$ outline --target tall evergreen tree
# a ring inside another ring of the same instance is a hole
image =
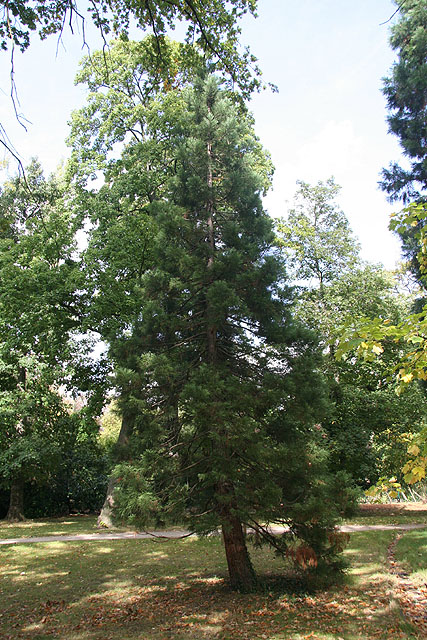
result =
[[[400,201],[406,204],[413,202],[425,202],[427,186],[427,62],[427,0],[406,0],[399,3],[399,19],[392,28],[390,42],[392,47],[397,53],[397,60],[392,67],[390,75],[384,79],[383,93],[386,97],[389,113],[388,117],[389,131],[398,138],[407,162],[404,167],[395,162],[382,172],[381,188],[385,191],[392,202]],[[420,283],[425,287],[426,275],[420,270],[417,255],[421,251],[417,234],[421,223],[417,226],[398,232],[401,238],[403,252],[409,263],[410,269]]]
[[[247,590],[256,584],[242,525],[249,525],[284,554],[294,556],[303,566],[335,565],[339,542],[333,528],[341,511],[333,496],[333,479],[325,474],[324,456],[318,446],[313,426],[323,406],[322,384],[316,372],[318,356],[312,334],[305,333],[291,320],[291,291],[285,286],[282,264],[272,248],[274,238],[271,221],[262,207],[261,196],[268,185],[272,166],[254,134],[251,117],[232,103],[211,76],[184,92],[186,108],[169,132],[176,152],[175,173],[167,181],[163,194],[145,207],[151,222],[151,262],[140,276],[139,309],[131,334],[121,336],[122,349],[129,343],[134,355],[133,381],[139,380],[136,393],[127,393],[125,406],[135,413],[134,460],[117,468],[119,483],[115,496],[117,515],[147,527],[159,513],[163,517],[179,513],[195,531],[205,534],[221,526],[232,587]],[[289,538],[275,539],[264,524],[281,522],[290,525]],[[294,545],[297,538],[302,540],[297,554]]]
[[[406,0],[399,3],[399,21],[392,27],[390,42],[392,48],[397,52],[398,58],[392,67],[390,76],[384,79],[384,93],[389,111],[388,121],[390,132],[397,136],[410,165],[408,169],[403,168],[396,163],[391,164],[389,168],[383,170],[382,188],[387,192],[391,200],[402,200],[406,203],[416,200],[425,193],[427,186],[426,143],[427,112],[426,107],[427,83],[427,0]]]

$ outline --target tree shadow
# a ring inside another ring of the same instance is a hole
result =
[[[4,562],[5,576],[9,578],[10,589],[6,591],[1,621],[6,634],[4,638],[40,640],[54,637],[61,640],[137,640],[155,640],[248,639],[293,640],[311,632],[336,633],[346,640],[378,637],[378,628],[390,629],[389,639],[402,637],[393,633],[393,624],[397,629],[396,616],[391,615],[387,580],[376,575],[376,565],[366,574],[362,587],[351,576],[344,585],[313,594],[305,593],[300,585],[278,570],[279,564],[274,557],[263,552],[254,554],[254,561],[263,585],[257,593],[243,594],[232,592],[228,587],[222,547],[219,540],[205,540],[156,542],[135,540],[113,542],[68,543],[62,542],[21,547],[10,565]],[[352,552],[358,555],[366,543],[366,534],[357,538]],[[3,558],[13,560],[14,553],[11,548]],[[358,627],[366,629],[366,636],[359,635]]]

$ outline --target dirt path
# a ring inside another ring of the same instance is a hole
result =
[[[134,539],[157,539],[161,540],[178,539],[191,536],[195,534],[185,530],[172,530],[170,531],[158,531],[135,533],[130,532],[116,533],[97,533],[66,535],[56,535],[35,537],[0,539],[0,545],[27,544],[41,542],[54,542],[59,541],[63,542],[74,541],[89,541]],[[341,531],[350,533],[357,532],[385,530],[405,531],[417,529],[427,528],[427,523],[425,524],[405,524],[395,525],[391,524],[377,525],[344,525],[340,527]],[[272,533],[281,533],[287,530],[283,527],[271,527]]]

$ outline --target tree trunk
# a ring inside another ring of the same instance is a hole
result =
[[[14,479],[12,483],[10,490],[10,499],[9,508],[6,517],[7,521],[21,521],[25,520],[24,511],[24,483],[22,479]]]
[[[231,589],[242,591],[251,591],[255,587],[256,578],[247,549],[241,521],[233,512],[232,506],[233,498],[233,488],[221,484],[218,488],[218,493],[227,499],[231,497],[231,502],[222,502],[218,505],[220,515],[223,539],[228,567]],[[208,164],[207,171],[207,185],[210,192],[207,203],[207,237],[209,248],[209,254],[207,266],[208,272],[212,271],[214,264],[216,250],[214,217],[215,209],[213,186],[212,151],[212,141],[208,140],[207,147]],[[217,327],[208,321],[207,326],[207,346],[208,360],[211,365],[215,365],[217,361]],[[209,317],[209,304],[206,310]]]
[[[223,514],[222,523],[222,531],[231,587],[235,590],[247,592],[253,590],[256,584],[256,576],[248,552],[241,522],[237,516],[233,516],[228,508]]]
[[[112,514],[114,503],[113,495],[114,489],[117,483],[117,479],[113,476],[110,476],[107,489],[106,496],[103,506],[97,520],[97,526],[100,528],[111,528],[113,525]],[[134,420],[133,414],[129,414],[125,411],[123,411],[122,422],[117,442],[118,446],[123,447],[127,445],[130,436],[133,428]]]

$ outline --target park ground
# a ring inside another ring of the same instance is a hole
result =
[[[45,543],[12,545],[0,547],[1,579],[0,639],[133,640],[307,640],[420,640],[426,637],[425,601],[427,576],[427,505],[364,505],[352,524],[393,524],[426,523],[426,528],[404,532],[395,544],[397,531],[360,531],[352,533],[346,554],[352,566],[343,582],[322,591],[305,592],[283,575],[283,562],[264,549],[252,549],[253,562],[265,586],[253,594],[232,593],[227,586],[225,561],[220,538],[173,540],[56,541]],[[8,538],[95,532],[95,517],[75,516],[67,518],[24,522],[17,525],[0,523],[0,538]]]

